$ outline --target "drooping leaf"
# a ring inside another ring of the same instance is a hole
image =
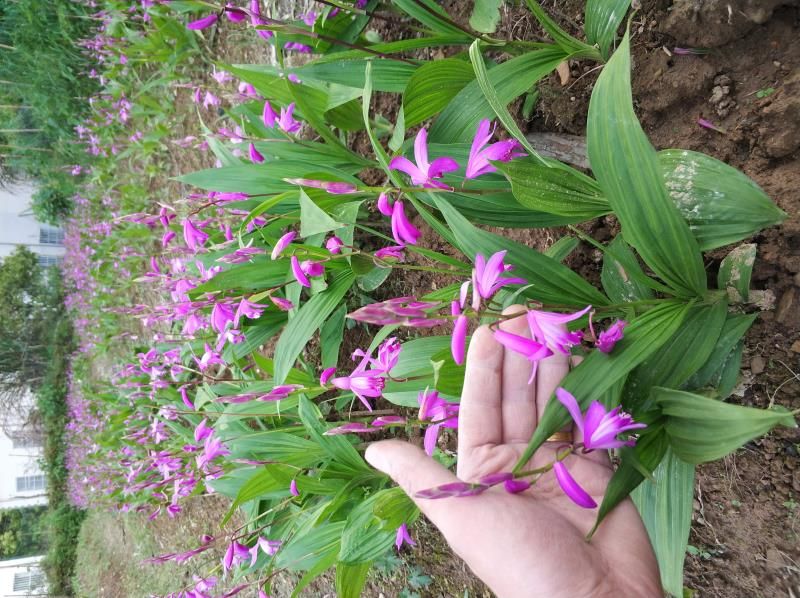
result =
[[[584,26],[587,42],[591,45],[597,45],[604,60],[608,58],[610,48],[616,36],[617,31],[631,4],[631,0],[588,0],[586,5]]]
[[[662,584],[667,593],[678,598],[683,597],[683,565],[692,521],[694,480],[695,468],[676,457],[669,448],[661,462],[653,473],[653,481],[647,481],[637,487],[631,495],[646,526],[650,540],[657,557]]]
[[[774,204],[759,186],[742,172],[708,155],[686,150],[671,149],[659,152],[658,157],[668,191],[681,213],[688,222],[702,250],[706,251],[746,239],[761,229],[781,223],[788,216]]]
[[[744,244],[735,248],[723,259],[718,272],[717,282],[718,288],[727,292],[729,300],[734,303],[748,302],[750,282],[753,268],[755,262],[757,246],[753,244]]]
[[[637,251],[654,272],[678,293],[687,296],[702,296],[706,290],[706,276],[698,244],[680,213],[668,195],[656,152],[648,140],[633,111],[630,77],[630,40],[627,32],[620,45],[602,72],[594,88],[590,102],[587,130],[588,155],[595,175],[622,227],[625,238]]]
[[[650,286],[641,282],[647,278],[634,254],[621,235],[617,235],[609,245],[609,251],[604,253],[601,277],[603,288],[611,300],[618,303],[622,303],[649,299],[653,297],[653,292]]]
[[[274,377],[276,385],[283,384],[297,357],[316,331],[337,307],[354,281],[354,274],[350,269],[337,274],[326,290],[313,296],[304,304],[300,307],[295,316],[290,319],[275,347],[275,372]]]
[[[653,397],[666,419],[665,428],[673,450],[678,457],[689,463],[697,464],[718,459],[734,451],[749,441],[766,433],[777,425],[796,427],[796,423],[792,414],[784,409],[776,408],[765,410],[730,404],[700,395],[672,389],[658,387],[653,389]]]
[[[406,127],[414,126],[436,114],[446,106],[455,95],[469,83],[474,80],[474,71],[468,62],[453,58],[427,62],[417,69],[409,80],[403,96],[403,109]]]

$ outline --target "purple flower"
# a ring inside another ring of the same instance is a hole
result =
[[[600,402],[592,401],[584,416],[582,415],[577,401],[573,395],[560,386],[556,391],[556,397],[568,410],[576,425],[583,435],[583,443],[586,451],[602,449],[613,449],[625,446],[632,446],[636,443],[634,439],[618,440],[619,435],[632,430],[646,428],[646,424],[634,422],[631,416],[621,411],[620,405],[609,412]]]
[[[439,499],[453,497],[463,497],[474,496],[488,490],[489,486],[478,484],[472,484],[464,482],[454,482],[426,489],[416,492],[415,497],[427,499]]]
[[[232,323],[236,319],[234,307],[226,303],[216,303],[212,309],[211,320],[212,329],[220,333],[224,331],[227,327],[228,323]]]
[[[314,277],[321,276],[324,272],[324,265],[321,263],[308,260],[300,262],[294,254],[291,258],[291,270],[297,282],[303,286],[310,288],[311,284],[308,277]]]
[[[340,181],[328,181],[300,178],[286,178],[285,181],[292,184],[322,189],[333,195],[350,194],[359,192],[357,186],[351,183]]]
[[[394,202],[392,209],[391,224],[393,236],[398,245],[404,246],[408,244],[415,245],[417,242],[421,233],[408,219],[405,213],[403,202],[399,200]]]
[[[195,225],[190,218],[185,218],[183,225],[183,233],[186,244],[189,249],[196,253],[198,248],[203,246],[210,236],[195,226]]]
[[[370,425],[375,428],[392,425],[405,424],[407,420],[401,416],[380,416],[372,421]]]
[[[258,163],[259,164],[264,162],[265,160],[264,156],[257,150],[254,144],[250,141],[248,148],[248,152],[250,160],[254,163]]]
[[[393,213],[391,205],[389,201],[389,197],[386,193],[382,192],[379,196],[377,202],[377,207],[381,214],[391,217]]]
[[[207,426],[207,420],[205,417],[198,425],[195,429],[194,434],[195,441],[199,442],[205,439],[213,433],[213,429]]]
[[[532,371],[528,383],[532,383],[537,371],[538,361],[554,354],[547,346],[528,338],[499,329],[494,332],[494,339],[507,348],[523,356],[532,363]]]
[[[330,367],[323,370],[320,376],[320,385],[326,385],[335,372],[337,367]]]
[[[271,295],[270,294],[269,298],[275,306],[279,309],[283,311],[290,311],[294,306],[292,302],[284,298]]]
[[[219,354],[213,350],[209,344],[205,342],[205,351],[201,359],[194,358],[200,370],[203,371],[212,365],[215,364],[225,365],[225,362]]]
[[[533,310],[529,310],[527,314],[528,323],[534,339],[545,345],[550,349],[567,355],[570,353],[569,348],[573,345],[580,343],[583,337],[582,333],[577,331],[571,332],[565,330],[564,325],[571,321],[577,320],[590,310],[592,306],[588,306],[582,310],[571,314],[565,314]]]
[[[526,480],[511,479],[504,482],[504,488],[508,493],[513,494],[521,493],[531,487],[531,483]]]
[[[457,316],[454,327],[451,340],[451,352],[454,360],[457,365],[463,364],[465,356],[465,350],[468,321],[467,316],[462,313],[458,300],[451,303],[451,315]]]
[[[513,269],[513,266],[502,263],[507,251],[500,251],[492,255],[487,262],[485,257],[479,253],[475,256],[475,264],[472,277],[473,281],[473,292],[479,297],[485,299],[489,299],[502,287],[509,284],[523,284],[528,282],[521,278],[511,277],[504,277],[503,274]],[[477,300],[474,296],[473,301],[473,307],[477,310]]]
[[[263,305],[252,302],[243,297],[237,309],[233,321],[233,327],[238,329],[240,321],[244,316],[250,319],[257,319],[261,316],[265,308]]]
[[[215,13],[213,13],[202,18],[188,23],[187,28],[191,30],[200,30],[208,28],[216,22],[219,16]]]
[[[240,22],[244,20],[247,16],[245,12],[241,9],[233,6],[231,4],[227,4],[225,8],[225,12],[226,16],[230,21],[235,22]]]
[[[404,252],[405,246],[403,245],[398,245],[396,246],[389,246],[382,248],[375,252],[374,256],[379,259],[384,260],[392,260],[403,261],[405,256]]]
[[[697,123],[700,127],[708,129],[723,134],[727,134],[727,130],[714,124],[714,123],[706,119],[702,118],[698,118]]]
[[[418,402],[420,406],[419,415],[420,420],[434,422],[425,430],[424,441],[424,447],[425,451],[429,456],[432,455],[437,441],[440,428],[443,427],[454,429],[458,427],[458,419],[459,405],[450,403],[441,398],[436,390],[426,390],[418,394]]]
[[[181,385],[178,389],[180,395],[183,402],[188,409],[194,410],[195,406],[189,397],[186,389],[186,385]]]
[[[598,350],[604,353],[610,353],[618,341],[622,340],[624,336],[623,329],[627,326],[627,322],[623,320],[617,320],[605,331],[601,332],[596,342],[596,346]]]
[[[291,393],[300,388],[302,388],[302,385],[294,384],[288,384],[286,385],[280,385],[275,387],[268,393],[257,397],[257,400],[264,401],[273,401],[282,400],[288,397]]]
[[[377,359],[372,360],[373,367],[388,373],[398,362],[402,348],[401,344],[396,337],[388,337],[379,347],[377,353]]]
[[[358,368],[348,376],[334,378],[330,380],[332,385],[342,390],[349,390],[353,392],[370,412],[372,407],[366,397],[376,398],[381,396],[385,383],[383,376],[383,372],[379,370],[359,370]]]
[[[553,470],[557,480],[561,488],[564,492],[575,504],[588,509],[594,508],[598,505],[592,498],[574,479],[561,461],[556,461],[553,466]]]
[[[459,166],[452,157],[439,157],[429,163],[427,145],[427,129],[421,128],[415,139],[414,150],[416,165],[403,156],[395,156],[389,163],[389,169],[399,170],[410,176],[413,184],[429,188],[437,188],[448,189],[446,185],[435,180],[443,177],[444,173],[458,170]]]
[[[282,108],[279,119],[278,119],[277,123],[281,129],[287,133],[292,133],[296,132],[301,128],[301,124],[293,118],[293,112],[295,108],[295,103],[291,102],[286,108]]]
[[[375,430],[363,422],[350,422],[340,426],[332,428],[323,433],[326,435],[337,435],[353,433],[369,433]]]
[[[260,0],[250,0],[250,19],[252,25],[256,26],[265,24],[261,17],[260,4]],[[257,30],[258,35],[264,39],[269,39],[274,35],[272,31],[266,30]]]
[[[211,434],[205,440],[203,452],[195,458],[198,468],[207,471],[207,467],[209,463],[218,457],[229,455],[230,451],[225,446],[220,439]]]
[[[395,543],[396,547],[399,551],[404,543],[410,546],[415,547],[416,543],[411,537],[408,531],[406,523],[402,523],[397,529]]]
[[[298,489],[297,482],[295,479],[292,479],[289,489],[291,495],[296,497],[300,496],[300,493]]]
[[[276,243],[271,253],[271,259],[276,260],[286,248],[296,237],[297,233],[293,231],[290,231],[281,236]]]
[[[465,174],[465,179],[473,179],[484,174],[497,171],[490,161],[498,161],[507,162],[517,157],[525,157],[525,152],[514,152],[520,145],[515,139],[500,141],[485,147],[493,135],[494,129],[490,130],[490,122],[487,118],[479,123],[471,148]]]
[[[441,306],[438,302],[427,302],[419,301],[413,297],[397,297],[382,302],[370,304],[351,313],[348,317],[355,320],[380,325],[397,324],[415,327],[430,327],[444,324],[445,320],[429,317],[428,312]]]
[[[317,18],[317,13],[314,11],[310,11],[301,17],[303,21],[308,27],[313,27],[314,24]]]
[[[278,120],[279,116],[273,109],[269,101],[265,101],[262,114],[262,120],[264,124],[268,128],[273,128]]]
[[[337,254],[341,253],[341,248],[344,244],[342,240],[338,237],[334,235],[327,240],[325,244],[326,249],[333,254]]]

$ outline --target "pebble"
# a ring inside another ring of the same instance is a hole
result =
[[[797,341],[796,341],[791,345],[790,350],[795,353],[800,353],[800,340],[799,340]]]
[[[755,375],[762,373],[765,369],[765,363],[763,357],[759,355],[752,357],[750,364],[751,373]]]
[[[778,68],[782,67],[781,66],[781,62],[777,61],[773,61],[773,65]]]
[[[792,311],[795,300],[796,293],[794,287],[789,287],[781,297],[777,308],[775,317],[777,322],[782,323],[786,320]]]

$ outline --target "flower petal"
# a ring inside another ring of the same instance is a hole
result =
[[[584,430],[584,419],[580,409],[580,407],[575,397],[565,389],[561,387],[558,387],[555,392],[557,398],[567,409],[575,424],[582,433]]]
[[[576,504],[584,508],[593,508],[597,507],[597,503],[593,499],[575,480],[568,471],[562,461],[557,461],[553,467],[554,473],[561,488],[568,497]]]

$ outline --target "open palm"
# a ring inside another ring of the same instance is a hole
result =
[[[453,549],[499,597],[639,597],[662,596],[657,564],[643,524],[631,500],[624,501],[604,521],[590,543],[584,539],[596,519],[596,510],[576,506],[561,490],[552,472],[547,472],[530,490],[514,495],[506,493],[501,485],[477,496],[436,500],[414,499],[423,513],[440,529]],[[510,471],[520,457],[550,396],[569,370],[569,357],[557,354],[540,362],[535,381],[528,385],[531,365],[525,358],[502,347],[485,326],[474,333],[469,350],[459,418],[458,459],[458,478],[472,483],[486,474]],[[456,477],[415,446],[397,440],[371,444],[365,456],[372,465],[390,475],[412,498],[420,490],[456,481]],[[613,471],[605,450],[583,454],[572,454],[564,462],[572,475],[599,505]],[[547,442],[534,456],[529,465],[536,467],[552,462],[559,444]],[[524,317],[504,321],[502,328],[516,334],[529,336]],[[579,430],[575,429],[576,440],[580,442]]]

